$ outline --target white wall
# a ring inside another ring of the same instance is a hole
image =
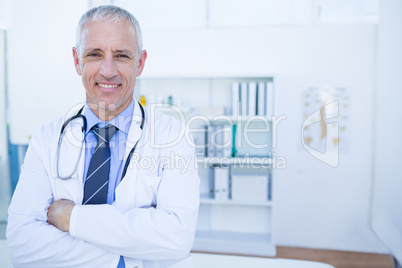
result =
[[[376,69],[376,52],[377,28],[373,25],[352,24],[324,25],[320,24],[290,27],[280,26],[256,26],[250,27],[200,28],[174,30],[154,29],[144,30],[144,46],[148,51],[149,58],[144,73],[144,77],[188,77],[267,76],[274,75],[277,93],[277,115],[286,115],[288,119],[280,125],[277,151],[278,155],[285,157],[288,164],[286,171],[275,170],[274,195],[276,212],[276,240],[279,245],[361,251],[384,253],[388,252],[370,228],[370,202],[373,155],[373,129],[372,124]],[[300,114],[302,110],[301,92],[309,86],[331,85],[346,88],[350,95],[351,129],[348,136],[349,150],[339,156],[340,165],[336,168],[332,168],[318,161],[304,151],[300,151],[301,129],[302,122]],[[329,22],[343,15],[338,9],[322,19]],[[202,100],[203,91],[194,92],[194,99]],[[347,22],[352,21],[351,10]],[[365,20],[360,17],[353,22]],[[359,14],[365,13],[354,9]]]
[[[154,0],[150,1],[134,0],[92,0],[91,2],[94,6],[97,5],[112,3],[130,10],[140,22],[143,31],[164,30],[193,29],[221,27],[227,27],[231,28],[238,27],[262,26],[273,25],[310,25],[317,22],[324,23],[373,23],[377,22],[378,0],[339,0],[335,1],[331,0],[283,0],[279,1],[275,0],[194,0],[190,1],[182,0]]]
[[[387,252],[370,228],[369,219],[373,152],[372,147],[373,140],[372,125],[377,31],[375,26],[353,25],[344,26],[335,25],[303,27],[275,27],[228,29],[211,29],[144,33],[144,46],[148,51],[149,56],[143,77],[205,77],[268,76],[274,73],[277,99],[277,115],[287,115],[287,120],[279,124],[278,144],[277,151],[278,155],[286,158],[288,164],[286,170],[276,170],[274,182],[274,194],[276,214],[276,240],[279,245],[375,252]],[[311,86],[329,85],[344,87],[350,92],[351,100],[350,104],[352,129],[349,136],[349,152],[340,154],[340,165],[336,168],[329,167],[312,157],[305,151],[300,151],[301,129],[302,91]],[[203,90],[193,92],[193,99],[202,100]]]
[[[144,30],[144,46],[148,51],[149,56],[143,77],[171,77],[268,76],[274,74],[277,93],[277,106],[278,115],[284,114],[289,118],[280,125],[277,153],[288,160],[287,170],[275,172],[274,195],[276,212],[276,241],[281,245],[377,252],[388,252],[371,229],[369,223],[373,149],[372,120],[376,70],[376,26],[349,24],[359,22],[376,22],[376,1],[343,1],[335,3],[330,1],[304,1],[303,8],[289,8],[295,5],[291,0],[278,2],[260,1],[210,1],[205,19],[206,27],[201,27],[198,10],[178,8],[180,0],[164,1],[164,14],[190,13],[194,19],[186,21],[165,22],[171,18],[157,19],[158,11],[140,4],[140,1],[114,1],[132,11],[139,18]],[[308,87],[323,85],[346,87],[351,97],[351,130],[348,137],[349,151],[340,155],[340,165],[336,168],[328,167],[305,152],[299,150],[301,137],[301,92]],[[203,90],[193,92],[195,100],[203,105],[214,102],[203,97]],[[314,25],[313,22],[342,23],[337,25]],[[297,23],[296,27],[274,26]],[[184,104],[195,101],[184,100]],[[283,14],[276,17],[269,14]],[[153,22],[146,19],[153,16]]]
[[[12,14],[8,30],[9,87],[10,137],[12,144],[27,144],[30,138],[40,126],[45,124],[62,116],[74,105],[84,100],[84,90],[80,78],[75,71],[72,55],[72,48],[75,44],[75,28],[81,15],[88,9],[87,1],[78,0],[70,1],[53,1],[49,0],[41,1],[17,0],[12,2]]]
[[[402,68],[402,1],[392,0],[380,1],[380,17],[378,47],[378,89],[376,92],[376,104],[375,109],[376,113],[375,122],[375,161],[372,226],[377,233],[401,264],[402,262],[402,197],[401,193],[402,185],[401,155],[402,147],[402,126],[401,122],[402,114],[402,108],[401,104],[402,96],[401,74]]]

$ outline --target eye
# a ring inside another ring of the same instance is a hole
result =
[[[127,58],[128,60],[129,56],[128,55],[122,54],[117,57],[123,58]]]
[[[91,58],[97,57],[100,55],[97,53],[91,53],[86,56],[91,57],[93,57]]]

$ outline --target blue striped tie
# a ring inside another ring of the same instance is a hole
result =
[[[97,127],[99,126],[94,126],[92,130],[96,137],[98,142],[91,159],[86,178],[84,188],[84,192],[83,205],[92,204],[103,204],[107,203],[107,199],[109,176],[111,157],[109,142],[118,129],[114,126],[109,124],[102,128]]]

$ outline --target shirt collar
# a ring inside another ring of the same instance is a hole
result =
[[[88,104],[86,101],[86,109],[84,109],[84,115],[87,121],[87,128],[86,135],[90,130],[91,132],[92,127],[98,124],[100,126],[98,127],[103,127],[108,124],[111,124],[117,127],[118,129],[126,134],[128,134],[131,124],[132,119],[134,112],[134,100],[132,100],[129,106],[114,118],[112,120],[104,122],[90,109]]]

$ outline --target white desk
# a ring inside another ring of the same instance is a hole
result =
[[[192,253],[195,268],[335,268],[328,264],[321,263],[308,261],[290,260],[285,259],[265,258],[250,257],[236,256],[224,255],[212,254],[196,253]]]
[[[249,257],[235,256],[211,254],[192,253],[195,268],[335,268],[332,266],[327,264],[315,262],[305,261],[291,260],[281,259],[265,258]],[[7,245],[5,240],[0,240],[0,268],[13,268],[8,254],[8,250]]]

